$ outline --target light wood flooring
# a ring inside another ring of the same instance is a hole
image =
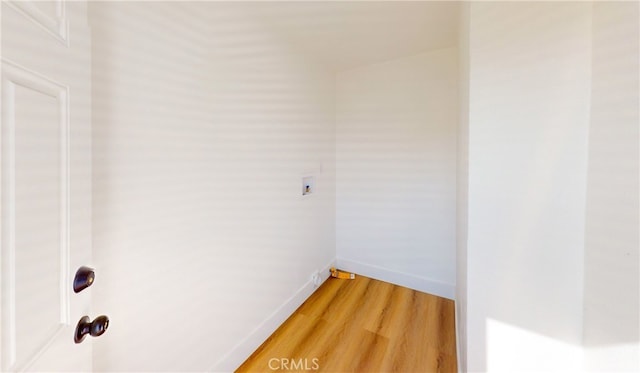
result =
[[[457,372],[454,309],[454,301],[357,275],[355,280],[343,280],[330,278],[280,327],[239,367],[238,372],[268,372],[279,371],[353,372]],[[283,367],[283,358],[287,365]]]

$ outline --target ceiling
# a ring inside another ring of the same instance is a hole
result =
[[[282,38],[288,41],[296,50],[321,63],[334,72],[414,54],[429,50],[455,45],[457,41],[457,36],[459,5],[457,1],[444,2],[422,1],[415,2],[393,1],[376,2],[356,1],[335,2],[331,1],[314,1],[310,2],[261,2],[246,4],[248,11],[259,20]]]

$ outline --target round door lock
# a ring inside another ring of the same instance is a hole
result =
[[[75,343],[79,343],[83,341],[87,334],[91,335],[93,337],[97,337],[103,334],[107,329],[109,325],[109,319],[106,315],[102,315],[97,317],[91,322],[88,316],[83,316],[79,321],[76,328],[75,333],[74,339]]]
[[[95,273],[93,269],[85,266],[81,266],[77,271],[74,278],[73,287],[75,293],[78,293],[83,290],[92,285],[95,279]]]

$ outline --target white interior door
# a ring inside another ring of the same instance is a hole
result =
[[[45,1],[2,1],[2,123],[0,148],[1,166],[1,259],[0,272],[2,301],[0,308],[0,371],[91,371],[91,337],[80,343],[73,342],[76,324],[84,314],[93,319],[90,308],[91,286],[77,294],[73,291],[72,282],[77,269],[91,262],[91,130],[90,37],[86,15],[86,2]],[[101,280],[97,272],[96,284]]]

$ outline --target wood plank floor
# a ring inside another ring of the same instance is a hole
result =
[[[454,309],[454,301],[357,275],[355,280],[344,280],[329,278],[316,292],[239,367],[238,372],[307,371],[326,372],[457,372]]]

